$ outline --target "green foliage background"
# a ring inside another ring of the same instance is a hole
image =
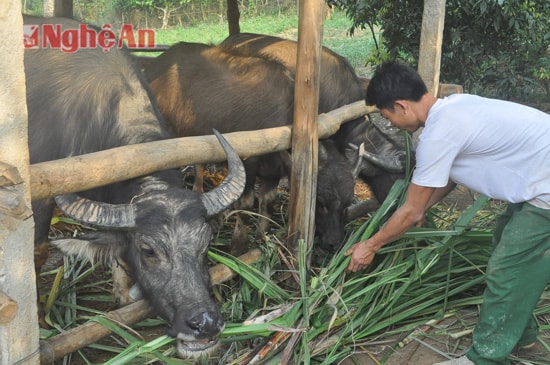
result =
[[[468,92],[479,93],[491,96],[510,98],[522,98],[536,96],[549,97],[550,64],[549,60],[550,46],[550,1],[544,0],[447,0],[446,4],[441,73],[442,82],[462,84]],[[402,59],[414,65],[418,63],[418,57],[424,0],[410,0],[397,2],[381,0],[334,0],[334,5],[345,10],[347,15],[353,22],[351,32],[363,28],[369,29],[378,42],[378,51],[368,61],[376,64],[385,59]]]

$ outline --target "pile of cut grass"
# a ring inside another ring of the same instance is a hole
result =
[[[495,218],[504,207],[482,197],[463,212],[440,207],[432,209],[432,228],[413,229],[401,239],[381,249],[373,263],[363,272],[348,274],[344,272],[349,260],[343,253],[351,245],[372,235],[385,221],[402,200],[407,184],[402,181],[395,185],[387,200],[367,221],[354,231],[340,253],[309,268],[305,265],[307,253],[302,241],[296,269],[288,264],[290,254],[276,236],[268,236],[267,244],[263,246],[264,260],[252,266],[215,249],[210,250],[210,258],[215,262],[223,263],[239,273],[239,278],[214,288],[227,320],[227,325],[221,337],[225,347],[219,357],[201,360],[201,364],[251,364],[292,359],[297,363],[331,364],[340,362],[373,343],[383,343],[412,337],[421,338],[417,328],[465,310],[476,311],[482,300],[484,272],[491,250],[491,232]],[[70,300],[58,298],[51,309],[59,331],[91,318],[113,328],[116,334],[117,345],[92,345],[97,349],[111,352],[114,356],[106,364],[133,364],[159,361],[168,364],[196,363],[175,357],[174,340],[163,335],[147,341],[130,330],[110,323],[93,309],[79,306],[72,292],[81,280],[72,277],[67,285]],[[542,331],[541,343],[549,338],[550,302],[544,299],[537,309]],[[162,321],[152,319],[134,326],[139,333],[146,326],[162,326]],[[454,348],[457,354],[465,350],[463,345]],[[100,281],[87,286],[105,285]],[[543,296],[550,299],[550,290]]]

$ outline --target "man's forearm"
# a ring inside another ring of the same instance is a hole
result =
[[[384,226],[372,237],[375,242],[375,247],[376,251],[386,244],[399,238],[406,232],[418,221],[419,217],[415,217],[406,210],[401,208],[396,211]]]
[[[426,207],[426,211],[427,210],[432,206],[438,202],[451,192],[456,186],[455,182],[449,181],[449,182],[446,187],[436,188],[434,191]]]

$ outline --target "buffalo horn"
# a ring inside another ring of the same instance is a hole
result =
[[[383,156],[375,154],[365,150],[361,156],[367,160],[377,166],[391,173],[402,173],[404,169],[403,164],[397,156]]]
[[[215,129],[213,131],[220,143],[227,157],[228,165],[228,173],[223,182],[216,188],[209,192],[202,194],[202,201],[207,211],[208,216],[212,216],[228,208],[233,203],[238,200],[244,189],[246,179],[244,167],[241,160],[236,152],[222,135]]]
[[[133,204],[111,204],[90,200],[79,196],[75,194],[67,194],[55,197],[55,200],[59,208],[68,216],[73,219],[82,223],[97,227],[109,228],[131,228],[135,226],[135,216]]]

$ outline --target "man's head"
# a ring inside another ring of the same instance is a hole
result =
[[[367,88],[366,99],[366,105],[376,105],[384,117],[391,121],[393,125],[401,129],[409,131],[411,133],[416,131],[425,121],[429,109],[435,100],[428,92],[426,85],[416,71],[410,67],[394,61],[390,61],[382,64],[377,69]]]
[[[367,89],[366,98],[367,105],[375,105],[379,109],[386,109],[393,111],[395,100],[406,100],[418,102],[424,94],[428,92],[427,88],[420,76],[413,68],[395,61],[390,61],[382,64],[377,68],[373,77],[370,81]]]

